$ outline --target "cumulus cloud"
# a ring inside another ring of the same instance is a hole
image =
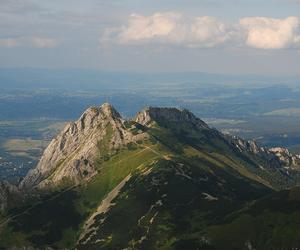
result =
[[[189,47],[214,47],[229,41],[233,38],[232,28],[224,23],[217,20],[216,18],[207,16],[194,18],[188,18],[179,13],[171,12],[165,12],[163,13],[156,13],[151,16],[144,16],[136,14],[131,15],[128,21],[128,25],[118,28],[107,29],[102,38],[103,41],[112,40],[118,43],[125,44],[161,43],[168,44],[181,45]]]
[[[300,44],[299,25],[299,17],[289,17],[285,19],[277,19],[262,17],[241,18],[237,23],[227,23],[220,21],[214,17],[207,16],[199,17],[188,17],[176,12],[159,12],[149,16],[145,16],[137,14],[132,14],[129,18],[127,24],[120,27],[110,28],[106,29],[102,37],[102,42],[112,42],[122,44],[158,44],[177,45],[192,48],[211,48],[221,46],[246,46],[261,49],[280,49],[298,46]]]
[[[298,33],[299,23],[299,19],[296,17],[289,17],[285,19],[276,19],[261,17],[254,17],[252,18],[245,18],[240,20],[241,26],[245,28],[247,32],[246,44],[251,47],[262,49],[279,49],[291,47],[299,43],[299,37]]]
[[[160,40],[164,39],[175,40],[176,38],[174,32],[175,31],[180,28],[182,18],[181,14],[168,12],[169,13],[156,13],[153,15],[148,17],[136,14],[132,14],[129,19],[127,27],[123,27],[118,37],[119,41],[124,43],[129,42],[140,41],[144,41],[152,39],[160,39]]]
[[[18,47],[25,47],[44,48],[53,48],[57,46],[58,45],[58,41],[55,39],[51,38],[47,38],[34,36],[35,37],[28,37],[8,38],[0,38],[0,47],[5,47],[9,48]]]

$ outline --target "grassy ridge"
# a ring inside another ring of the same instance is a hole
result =
[[[98,173],[89,181],[73,187],[64,186],[52,193],[41,197],[30,209],[21,208],[11,213],[19,215],[11,219],[0,235],[0,247],[19,246],[49,246],[57,248],[74,248],[83,228],[85,222],[96,210],[108,193],[130,174],[131,178],[122,189],[120,194],[113,200],[114,205],[107,213],[98,216],[95,223],[96,234],[87,245],[78,245],[82,249],[122,249],[128,247],[134,249],[138,247],[146,249],[196,249],[214,246],[218,248],[227,242],[228,237],[235,243],[228,246],[239,248],[249,240],[257,240],[257,244],[264,242],[267,236],[263,235],[261,239],[252,234],[257,227],[277,239],[277,234],[270,234],[270,230],[264,230],[279,213],[281,219],[286,222],[291,218],[296,218],[298,214],[289,215],[284,211],[273,211],[269,213],[266,209],[278,205],[268,199],[254,204],[254,201],[272,193],[272,184],[258,175],[258,163],[255,159],[238,151],[231,145],[215,130],[197,127],[189,123],[174,123],[163,120],[158,121],[148,128],[143,128],[149,135],[150,139],[129,144],[123,148],[113,152],[108,148],[113,132],[108,126],[106,135],[98,146],[99,156],[94,163]],[[280,220],[276,220],[275,231],[281,232],[284,228],[279,230]],[[298,201],[287,199],[286,203],[292,202],[298,206]],[[238,238],[239,232],[244,232],[243,237]],[[295,191],[291,197],[298,197]],[[262,225],[257,224],[262,221]]]
[[[300,221],[300,214],[299,191],[291,190],[293,191],[284,191],[274,194],[254,203],[254,204],[237,213],[235,213],[228,218],[227,222],[222,224],[213,226],[208,229],[209,235],[212,241],[217,248],[228,249],[244,249],[246,242],[255,249],[295,249],[300,247],[300,233],[299,229]],[[291,198],[291,192],[293,197],[297,196],[297,199]]]
[[[107,193],[111,191],[114,187],[130,173],[143,164],[146,164],[158,158],[157,154],[145,147],[138,147],[133,150],[124,149],[107,161],[98,166],[99,170],[99,174],[93,178],[91,182],[85,184],[65,192],[62,190],[55,194],[43,198],[35,203],[38,204],[25,213],[20,215],[9,222],[8,227],[0,234],[0,246],[4,247],[13,245],[18,246],[30,245],[37,246],[73,247],[80,233],[80,229],[85,219],[95,210]],[[156,145],[148,145],[155,149]]]

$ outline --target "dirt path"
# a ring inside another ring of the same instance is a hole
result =
[[[0,221],[0,228],[6,224],[11,220],[19,217],[25,214],[36,206],[42,203],[42,202],[46,202],[54,199],[58,197],[64,193],[73,189],[81,185],[82,184],[76,184],[64,190],[56,195],[53,196],[48,199],[41,201],[39,201],[30,206],[30,207],[19,213],[14,215],[8,216],[4,218]],[[144,148],[144,149],[138,152],[132,156],[130,157],[133,157],[145,151],[150,148]],[[125,160],[123,159],[119,161],[114,164],[118,164],[121,162]],[[91,178],[87,181],[89,182],[92,178]]]
[[[106,198],[103,199],[99,207],[98,207],[96,212],[92,214],[90,218],[87,221],[84,226],[83,231],[79,238],[79,242],[80,241],[86,236],[84,235],[90,234],[88,238],[84,240],[81,244],[85,244],[89,241],[92,236],[96,234],[96,231],[97,227],[92,227],[95,217],[103,213],[105,214],[110,208],[113,204],[112,201],[116,198],[120,191],[131,177],[131,174],[130,174],[122,180],[112,191],[107,194]]]
[[[97,213],[97,214],[93,214],[90,218],[86,223],[87,223],[84,228],[88,229],[93,220],[96,215],[101,213],[105,213],[109,208],[111,204],[111,202],[118,194],[120,190],[125,184],[129,179],[132,175],[128,175],[125,179],[118,184],[107,196],[102,202],[95,213]],[[44,202],[50,201],[58,197],[64,193],[69,191],[81,185],[82,184],[78,184],[72,186],[53,196],[48,199],[34,203],[34,204],[20,213],[10,216],[6,217],[1,221],[0,222],[0,228],[6,224],[11,220],[19,217],[25,214],[36,206]],[[144,146],[144,149],[138,152],[132,156],[130,157],[133,157],[147,150],[151,151],[155,154],[163,158],[167,158],[167,156],[163,155],[149,146]],[[125,160],[123,159],[119,161],[114,164],[118,164],[121,162]],[[85,229],[84,231],[84,235],[81,235],[80,239],[81,238],[86,234]]]
[[[144,149],[143,151],[148,149],[149,150],[153,152],[155,154],[161,157],[162,158],[167,159],[165,160],[169,160],[169,157],[166,155],[164,155],[159,152],[148,146],[141,146],[145,148]],[[136,144],[138,145],[137,142]]]

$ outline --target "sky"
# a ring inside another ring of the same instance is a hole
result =
[[[300,0],[158,0],[17,0],[0,0],[0,68],[79,68],[118,71],[145,72],[186,72],[191,71],[228,74],[287,75],[300,75]]]

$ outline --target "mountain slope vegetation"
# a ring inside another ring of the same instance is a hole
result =
[[[105,104],[99,107],[90,108],[74,123],[70,123],[49,145],[35,170],[31,171],[20,184],[19,189],[26,198],[23,202],[10,207],[2,212],[0,224],[0,247],[4,248],[17,247],[85,249],[289,249],[300,245],[300,238],[290,232],[300,223],[298,212],[299,204],[298,190],[294,188],[289,191],[282,189],[291,188],[299,183],[299,165],[282,165],[275,153],[254,147],[242,147],[246,142],[227,137],[216,130],[210,128],[201,120],[188,111],[171,108],[147,108],[137,114],[136,119],[124,120],[111,105]]]

